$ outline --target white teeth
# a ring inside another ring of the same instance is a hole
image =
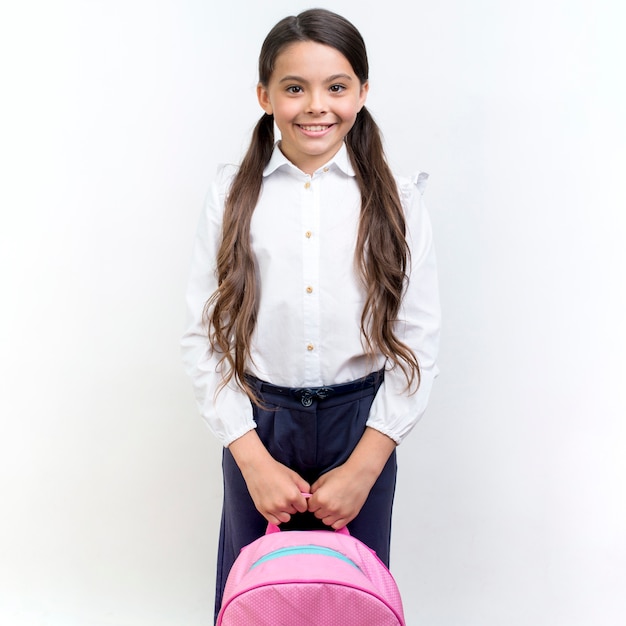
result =
[[[329,127],[327,126],[318,125],[314,126],[307,126],[301,125],[301,129],[312,132],[319,132],[327,129]]]

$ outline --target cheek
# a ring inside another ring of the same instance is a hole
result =
[[[361,107],[360,101],[357,99],[346,102],[342,105],[341,110],[342,117],[347,121],[350,120],[354,121]]]
[[[281,103],[274,107],[274,116],[276,120],[283,120],[288,121],[292,119],[297,113],[295,107],[290,103]]]

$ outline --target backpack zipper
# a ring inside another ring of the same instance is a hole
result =
[[[321,555],[336,558],[346,563],[359,570],[361,570],[356,563],[343,554],[333,549],[321,546],[310,545],[300,546],[287,547],[276,550],[265,555],[259,559],[250,566],[250,570],[268,561],[285,556],[300,555]]]

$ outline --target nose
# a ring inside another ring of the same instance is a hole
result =
[[[309,97],[306,108],[308,113],[316,115],[321,115],[327,113],[327,107],[323,91],[317,90],[311,90],[309,93]]]

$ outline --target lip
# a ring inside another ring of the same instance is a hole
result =
[[[303,134],[309,137],[321,137],[327,134],[336,124],[298,124],[296,125]]]

